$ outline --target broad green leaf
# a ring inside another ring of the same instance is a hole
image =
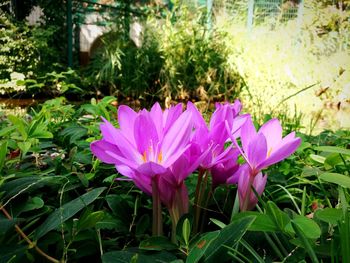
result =
[[[0,188],[0,192],[4,190],[5,194],[4,198],[7,199],[27,189],[28,191],[31,190],[37,186],[41,186],[44,180],[40,177],[38,176],[29,176],[25,177],[12,180],[3,184]],[[48,178],[44,181],[48,181],[52,178],[47,177]]]
[[[31,143],[27,141],[25,142],[18,142],[18,147],[19,147],[21,151],[23,156],[28,152],[31,146]]]
[[[44,206],[44,202],[40,197],[34,196],[36,197],[30,198],[24,203],[18,207],[14,213],[17,216],[19,216],[21,213],[33,210],[42,208]]]
[[[206,250],[209,246],[218,236],[219,235],[219,231],[215,231],[213,232],[209,232],[203,235],[190,250],[189,254],[186,260],[186,263],[194,263],[199,262],[199,261],[203,256]]]
[[[336,165],[343,164],[343,160],[339,154],[338,154],[333,153],[328,156],[327,157],[324,164],[325,165],[325,169],[330,169],[336,166]]]
[[[350,155],[350,149],[343,148],[334,146],[317,146],[319,147],[315,147],[314,149],[320,151],[332,153],[344,154],[345,155]]]
[[[324,164],[324,163],[326,159],[324,156],[317,155],[311,154],[310,153],[310,158],[316,162],[319,163]]]
[[[219,231],[219,235],[211,242],[207,248],[204,253],[204,262],[217,262],[218,256],[222,257],[225,253],[226,249],[224,245],[228,246],[232,246],[241,239],[255,219],[254,215],[249,217],[247,217],[237,220],[235,220],[228,225],[226,227]]]
[[[285,232],[286,231],[290,233],[295,233],[295,232],[292,226],[292,222],[297,225],[306,237],[310,239],[315,239],[319,238],[321,234],[321,230],[318,224],[314,221],[313,220],[303,216],[298,215],[294,218],[291,221],[285,228]]]
[[[330,224],[337,225],[338,223],[338,221],[340,221],[343,215],[343,213],[341,209],[331,208],[326,208],[322,210],[320,209],[315,212],[315,218]]]
[[[104,212],[102,211],[97,211],[89,213],[88,214],[88,215],[78,220],[77,230],[80,231],[88,228],[92,228],[96,226],[97,222],[101,221],[104,217]]]
[[[8,118],[14,125],[18,131],[21,135],[23,140],[25,140],[29,137],[28,136],[26,129],[26,125],[27,125],[24,121],[24,120],[17,117],[13,115],[9,115]]]
[[[290,219],[286,213],[280,210],[274,202],[268,200],[266,209],[267,213],[270,217],[275,223],[279,230],[283,231],[285,227],[290,221]]]
[[[323,173],[318,177],[324,181],[337,184],[345,188],[350,188],[350,177],[342,174],[336,173]]]
[[[31,136],[31,137],[36,138],[46,139],[53,138],[53,134],[50,132],[49,131],[36,129]]]
[[[164,236],[154,236],[145,240],[140,243],[139,248],[145,250],[153,250],[157,251],[166,250],[173,250],[177,249],[177,246]]]
[[[225,227],[226,225],[227,227],[227,225],[219,220],[218,220],[214,218],[210,218],[210,221],[214,223],[216,225],[221,229]]]
[[[298,237],[302,243],[304,248],[305,248],[309,255],[313,263],[317,263],[319,262],[314,250],[312,247],[312,246],[302,230],[300,228],[298,224],[292,221],[291,223],[294,230]]]
[[[82,209],[90,204],[97,199],[102,192],[107,188],[101,187],[91,190],[93,191],[88,192],[81,196],[65,204],[61,207],[57,209],[47,218],[43,224],[36,229],[35,236],[36,241],[50,231],[57,228],[67,220],[72,217]]]
[[[248,230],[251,231],[273,232],[279,231],[279,228],[278,228],[276,223],[275,222],[269,215],[260,213],[259,212],[249,211],[245,211],[247,212],[242,212],[235,215],[236,220],[237,219],[242,218],[249,216],[255,216],[256,218],[252,224],[250,226]]]
[[[188,218],[186,218],[183,223],[182,228],[182,234],[185,244],[187,245],[189,244],[189,240],[190,236],[191,228],[190,222]]]
[[[17,128],[14,126],[10,126],[8,127],[2,128],[0,131],[0,137],[4,137],[5,135],[9,134]]]
[[[8,145],[7,141],[4,141],[0,143],[0,171],[1,171],[4,165],[6,157],[7,149],[7,145]]]
[[[121,228],[120,225],[124,228],[125,228],[125,226],[121,221],[116,219],[116,218],[109,214],[110,213],[105,212],[104,215],[103,219],[96,223],[95,227],[98,229],[108,229],[110,230],[115,229],[119,229]]]

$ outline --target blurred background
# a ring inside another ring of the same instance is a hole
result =
[[[46,0],[10,1],[0,0],[0,110],[5,111],[11,108],[25,109],[27,105],[50,98],[62,96],[76,102],[111,95],[118,98],[118,104],[125,103],[135,107],[147,106],[157,101],[162,102],[164,107],[177,102],[194,101],[203,111],[212,110],[215,101],[233,101],[236,97],[242,100],[245,112],[251,112],[260,122],[278,116],[286,127],[290,125],[313,135],[325,129],[350,128],[350,0],[192,0],[124,1],[104,0]]]

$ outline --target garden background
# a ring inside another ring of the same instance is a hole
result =
[[[107,262],[212,262],[219,255],[229,262],[350,262],[350,217],[349,213],[350,101],[350,2],[329,0],[280,1],[266,0],[160,1],[63,1],[39,0],[31,1],[1,0],[0,5],[0,163],[0,262],[79,262],[90,259]],[[152,199],[128,181],[114,180],[121,177],[113,166],[103,163],[91,154],[90,143],[101,138],[99,127],[101,116],[117,125],[117,106],[125,104],[137,110],[150,107],[157,101],[165,108],[192,100],[207,121],[215,110],[215,102],[232,102],[238,98],[243,104],[243,113],[250,113],[257,128],[273,118],[280,119],[285,134],[296,131],[302,142],[295,154],[284,161],[269,168],[266,189],[254,211],[238,212],[235,198],[238,191],[236,185],[223,185],[212,189],[210,177],[201,184],[203,203],[198,204],[196,189],[198,171],[186,180],[191,210],[176,224],[176,240],[170,240],[172,229],[169,217],[163,208],[164,237],[152,237]],[[200,224],[194,219],[198,205],[202,210]]]

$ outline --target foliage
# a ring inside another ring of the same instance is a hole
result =
[[[137,48],[130,39],[124,39],[123,28],[105,35],[102,39],[103,46],[94,56],[94,58],[87,71],[87,75],[96,76],[96,78],[89,77],[91,85],[102,87],[106,85],[110,88],[109,93],[142,98],[150,96],[160,99],[169,98],[184,100],[190,98],[198,98],[204,100],[222,100],[236,97],[240,93],[241,84],[240,77],[233,68],[228,65],[226,58],[228,54],[225,42],[225,34],[214,28],[209,31],[205,12],[195,11],[185,6],[178,6],[167,13],[163,21],[159,20],[156,13],[145,22],[142,39],[142,46]]]
[[[25,117],[3,116],[0,122],[0,198],[1,202],[0,229],[0,259],[5,262],[42,261],[43,255],[36,251],[39,247],[44,253],[59,260],[80,262],[86,260],[113,262],[120,260],[127,262],[154,262],[158,260],[166,262],[214,262],[219,254],[221,261],[256,262],[275,261],[293,262],[300,260],[316,262],[325,261],[348,261],[349,219],[349,174],[350,156],[348,146],[350,135],[349,131],[330,132],[326,131],[315,137],[299,134],[304,140],[296,155],[270,168],[266,192],[262,197],[257,211],[237,213],[232,209],[236,188],[218,187],[207,202],[207,212],[203,215],[200,235],[193,235],[192,211],[179,221],[177,228],[178,244],[174,244],[165,238],[150,238],[150,228],[151,208],[150,199],[132,186],[129,181],[113,180],[120,177],[112,166],[103,164],[92,157],[89,147],[91,141],[99,138],[98,124],[100,115],[111,121],[115,119],[116,109],[110,104],[116,99],[107,97],[98,102],[92,99],[91,103],[76,106],[68,105],[62,97],[48,101],[36,109],[32,109]],[[196,174],[187,181],[191,203],[194,197]],[[15,223],[33,243],[28,247],[14,229]],[[170,233],[170,227],[167,223],[166,233]],[[4,211],[9,213],[11,220],[6,217]]]
[[[4,13],[0,12],[0,22],[1,26],[0,31],[0,81],[6,79],[10,80],[10,74],[13,72],[19,72],[25,74],[29,73],[35,69],[38,63],[38,59],[36,55],[36,49],[34,44],[30,37],[30,31],[28,27],[24,25],[20,25],[18,26],[11,22],[8,18]]]
[[[229,51],[226,46],[226,34],[220,31],[215,27],[210,29],[207,23],[207,15],[200,11],[191,9],[185,5],[178,7],[169,14],[161,27],[161,31],[157,33],[160,40],[160,46],[164,59],[164,65],[161,71],[161,84],[165,96],[182,99],[190,98],[198,98],[202,100],[223,100],[237,97],[240,91],[241,84],[240,77],[232,67],[228,63],[227,58]]]
[[[136,98],[141,98],[147,96],[152,96],[156,95],[160,97],[159,90],[159,75],[163,62],[158,46],[158,42],[151,30],[146,28],[143,34],[142,44],[141,48],[136,47],[132,40],[123,38],[123,30],[112,31],[102,37],[102,42],[103,46],[94,54],[92,60],[85,73],[91,86],[97,85],[104,93],[118,95],[125,97],[130,96]]]

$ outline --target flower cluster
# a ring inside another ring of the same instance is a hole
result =
[[[208,126],[203,117],[194,104],[188,102],[185,112],[180,104],[163,111],[157,102],[149,111],[144,109],[137,112],[126,106],[120,106],[118,110],[118,117],[119,129],[104,119],[100,127],[103,139],[91,143],[91,150],[96,157],[105,163],[114,164],[118,172],[134,182],[137,187],[153,197],[153,202],[161,202],[168,208],[172,218],[176,223],[181,215],[188,212],[188,195],[184,180],[196,170],[205,171],[211,174],[213,189],[221,184],[238,184],[238,191],[240,210],[252,210],[258,201],[252,187],[260,196],[265,188],[267,176],[263,174],[262,170],[290,156],[298,147],[301,141],[293,132],[282,139],[282,127],[277,119],[273,119],[264,124],[257,133],[249,114],[240,114],[242,106],[237,99],[234,103],[217,104]],[[238,160],[240,155],[246,162],[239,165]]]

